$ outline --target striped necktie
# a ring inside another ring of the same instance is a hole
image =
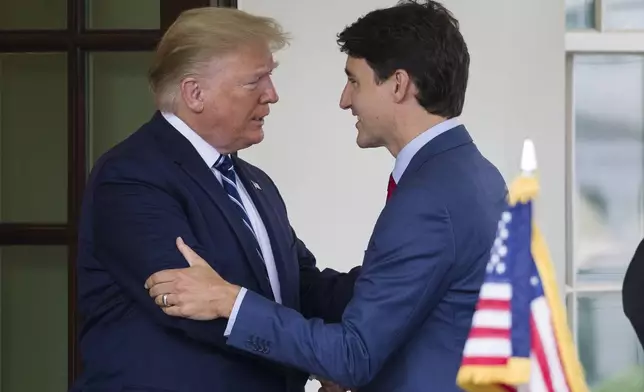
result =
[[[259,245],[259,242],[256,234],[252,226],[246,210],[243,204],[237,185],[237,177],[232,160],[228,155],[220,155],[213,167],[222,174],[222,184],[230,199],[236,207],[240,214],[244,224],[256,240],[256,249],[259,256],[264,261]]]

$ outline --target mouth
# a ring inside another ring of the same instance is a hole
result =
[[[264,124],[264,121],[265,115],[261,115],[263,116],[256,116],[251,118],[251,121],[259,124],[262,125]]]

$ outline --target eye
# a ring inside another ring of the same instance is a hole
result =
[[[254,87],[256,86],[263,80],[270,77],[272,74],[272,72],[271,72],[258,76],[246,84],[249,87]]]
[[[259,84],[260,79],[255,79],[244,84],[243,87],[250,90],[253,90],[257,88]]]

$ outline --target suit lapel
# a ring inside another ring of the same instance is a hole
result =
[[[287,266],[286,261],[288,256],[286,246],[288,242],[283,239],[284,234],[280,232],[277,225],[280,220],[274,209],[269,201],[266,194],[252,176],[245,163],[239,159],[234,159],[235,166],[238,170],[238,174],[240,179],[252,200],[260,216],[268,234],[273,252],[275,264],[280,281],[282,300],[283,304],[287,306],[294,306],[296,298],[294,290],[299,289],[298,285],[293,283],[297,279],[295,275],[297,271]]]
[[[181,169],[201,187],[219,209],[240,241],[245,254],[261,288],[270,298],[274,299],[270,286],[265,265],[257,252],[258,248],[257,243],[252,234],[244,225],[241,217],[225,191],[193,146],[159,114],[160,119],[155,116],[154,121],[159,121],[159,139],[164,146],[164,150],[170,154]]]

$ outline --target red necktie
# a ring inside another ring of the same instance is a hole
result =
[[[390,175],[387,189],[387,200],[389,200],[392,195],[394,190],[395,190],[397,185],[392,175]]]

